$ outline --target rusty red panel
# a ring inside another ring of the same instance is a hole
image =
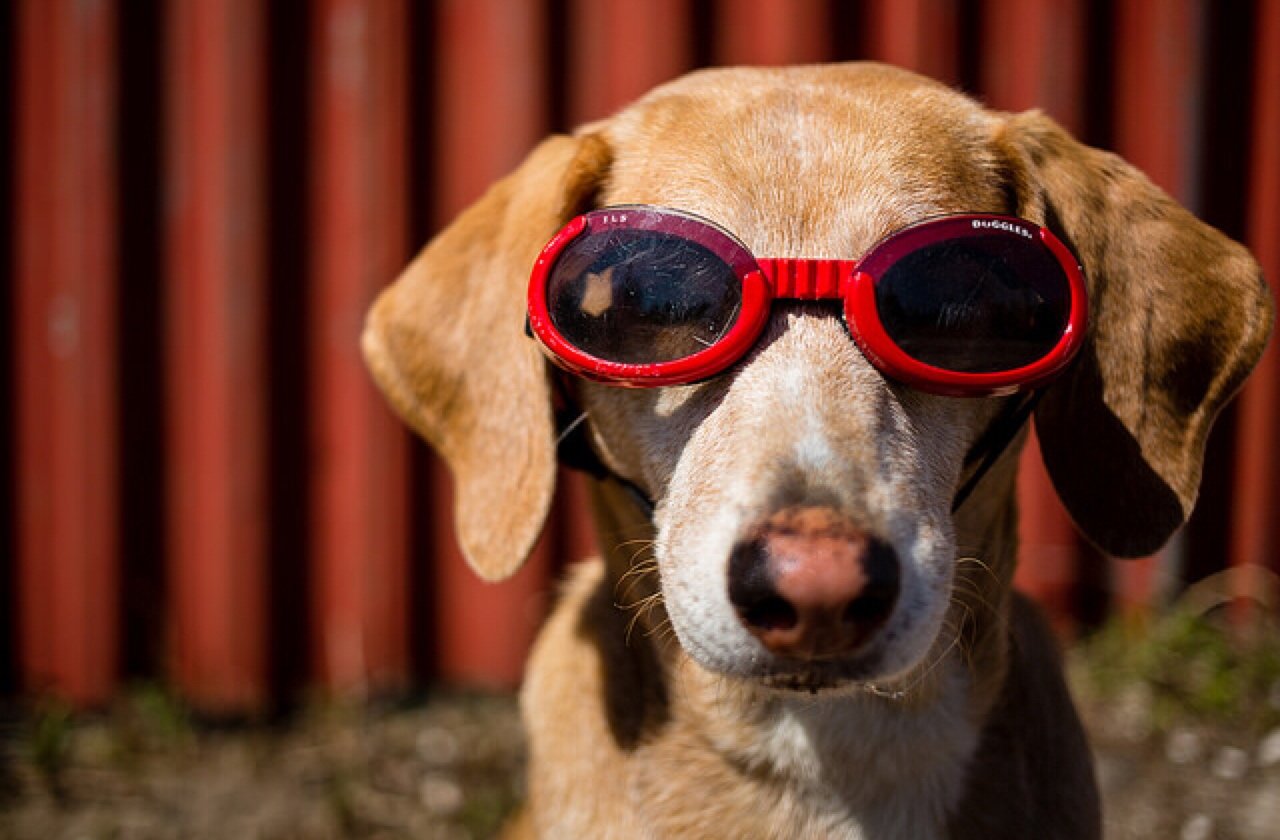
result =
[[[403,685],[408,678],[406,493],[407,489],[407,445],[403,424],[393,417],[367,375],[358,348],[364,314],[378,291],[399,272],[407,258],[407,195],[405,187],[407,127],[406,6],[402,0],[320,0],[312,18],[313,260],[311,347],[313,442],[313,612],[315,670],[329,688],[346,693]]]
[[[903,67],[949,83],[957,83],[959,76],[958,32],[958,4],[952,0],[869,0],[866,6],[868,41],[868,57]]]
[[[554,536],[549,527],[526,565],[511,578],[499,584],[483,583],[465,564],[452,533],[452,482],[446,470],[437,463],[433,471],[432,500],[437,527],[434,605],[437,623],[436,630],[438,677],[448,681],[493,688],[511,688],[519,683],[529,647],[546,612],[554,557],[558,553]]]
[[[118,655],[117,593],[119,570],[117,521],[116,278],[115,67],[117,37],[112,3],[63,0],[24,0],[17,8],[16,120],[17,129],[15,313],[16,317],[17,563],[19,666],[24,687],[31,691],[53,691],[77,703],[105,701],[116,684]]]
[[[689,69],[692,62],[690,28],[690,0],[620,0],[603,4],[595,0],[574,0],[570,7],[573,17],[571,54],[572,62],[569,79],[570,119],[574,124],[605,116],[644,93],[652,87]]]
[[[779,65],[817,62],[830,59],[830,24],[826,2],[822,0],[718,0],[717,13],[716,61],[721,64]]]
[[[547,76],[543,52],[545,25],[542,3],[531,0],[441,0],[437,7],[436,64],[439,85],[436,118],[440,156],[430,188],[438,222],[445,223],[474,200],[494,181],[512,170],[546,131]]]
[[[1146,173],[1156,183],[1194,211],[1199,198],[1197,191],[1203,93],[1200,72],[1204,59],[1205,6],[1203,0],[1122,0],[1116,7],[1115,151]],[[1144,613],[1161,593],[1157,591],[1162,568],[1172,562],[1172,553],[1180,550],[1177,539],[1154,557],[1117,561],[1113,567],[1118,609],[1123,616]]]
[[[1280,573],[1280,522],[1276,521],[1280,503],[1280,344],[1273,336],[1272,342],[1240,399],[1232,530],[1232,565],[1260,564]],[[1274,297],[1280,282],[1280,148],[1280,52],[1274,48],[1280,41],[1280,2],[1259,3],[1257,13],[1252,155],[1248,215],[1248,243],[1261,263]]]
[[[983,6],[983,46],[980,73],[982,98],[992,107],[1012,111],[1042,108],[1076,133],[1082,129],[1084,110],[1084,22],[1081,4],[1050,0],[986,0]],[[1059,500],[1043,464],[1035,434],[1031,435],[1022,456],[1018,475],[1019,531],[1019,561],[1014,583],[1046,607],[1057,629],[1068,635],[1074,626],[1074,599],[1080,559],[1079,543],[1073,524]]]
[[[1144,171],[1157,184],[1194,211],[1197,204],[1197,166],[1203,114],[1202,68],[1204,64],[1203,36],[1206,26],[1205,0],[1123,0],[1116,5],[1115,150]]]
[[[1019,549],[1015,585],[1042,605],[1047,611],[1056,629],[1064,635],[1071,635],[1075,627],[1075,596],[1080,564],[1080,545],[1074,525],[1058,498],[1041,458],[1038,441],[1032,432],[1022,454],[1018,469]]]
[[[441,226],[478,197],[492,182],[509,172],[547,131],[543,4],[534,0],[442,0],[437,7],[437,155],[429,188],[437,222]],[[439,677],[448,680],[502,686],[516,685],[522,672],[524,658],[540,620],[550,577],[551,547],[545,538],[524,570],[507,583],[482,584],[465,565],[453,536],[451,480],[441,465],[433,461],[431,515],[440,525],[435,543],[433,604],[435,613]]]
[[[600,556],[600,548],[596,534],[590,501],[587,476],[564,468],[559,470],[557,494],[553,510],[556,521],[556,559],[562,562],[573,562]]]
[[[167,386],[169,437],[169,577],[173,675],[179,687],[200,707],[217,712],[238,712],[258,707],[266,699],[266,563],[264,267],[264,57],[263,6],[253,0],[229,0],[219,3],[179,0],[168,5],[167,194],[166,198]]]
[[[989,105],[1003,110],[1020,111],[1032,108],[1041,108],[1075,134],[1082,132],[1085,112],[1085,6],[1073,0],[985,0],[982,7],[983,26],[980,77],[982,97]]]

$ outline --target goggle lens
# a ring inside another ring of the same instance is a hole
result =
[[[923,363],[955,372],[982,373],[1014,370],[1038,361],[1059,344],[1070,313],[1070,286],[1053,254],[1038,243],[1013,239],[1006,234],[946,240],[914,250],[892,264],[876,282],[875,297],[879,318],[887,334],[904,353]]]
[[[566,247],[551,272],[546,287],[547,307],[554,327],[568,343],[597,358],[623,364],[654,364],[686,358],[716,344],[732,327],[741,309],[742,283],[731,267],[712,251],[684,237],[653,230],[615,229],[576,238]]]

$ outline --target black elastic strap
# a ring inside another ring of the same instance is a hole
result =
[[[582,472],[598,479],[610,478],[614,474],[604,465],[591,446],[586,431],[586,413],[578,405],[566,380],[567,374],[555,368],[551,373],[553,406],[556,435],[556,453],[558,461],[567,468]]]
[[[572,388],[566,373],[556,368],[551,372],[554,413],[555,417],[557,459],[562,466],[584,473],[599,480],[613,480],[629,493],[648,518],[652,519],[655,504],[642,489],[633,482],[618,475],[608,468],[599,457],[591,445],[587,434],[586,413],[578,405],[572,394]]]
[[[638,485],[616,474],[603,463],[590,444],[585,423],[586,415],[574,399],[567,373],[555,368],[551,374],[557,441],[557,458],[562,465],[601,480],[612,479],[628,492],[647,515],[652,518],[654,503]],[[979,482],[1013,441],[1034,410],[1043,392],[1038,389],[1010,402],[972,446],[964,461],[965,470],[978,465],[956,492],[951,511],[956,512],[972,493]]]
[[[975,442],[965,459],[965,469],[977,463],[977,468],[961,486],[953,499],[952,513],[956,512],[969,497],[979,482],[1013,441],[1034,410],[1044,391],[1037,389],[1011,402]]]

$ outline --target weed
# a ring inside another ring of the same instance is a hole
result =
[[[59,799],[65,798],[66,789],[64,778],[66,769],[70,761],[74,715],[72,708],[63,701],[49,697],[39,703],[31,719],[27,742],[28,749],[31,761],[50,792]]]
[[[1248,628],[1232,622],[1226,612],[1217,608],[1206,613],[1182,603],[1162,616],[1139,626],[1115,620],[1079,646],[1076,671],[1085,688],[1106,700],[1140,683],[1149,689],[1152,700],[1152,724],[1162,732],[1179,723],[1230,723],[1258,735],[1280,724],[1280,710],[1272,700],[1280,683],[1280,632],[1265,617],[1257,616]]]

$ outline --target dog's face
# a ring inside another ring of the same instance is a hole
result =
[[[631,390],[586,383],[578,390],[599,452],[610,468],[644,488],[656,502],[656,554],[667,613],[684,648],[703,665],[717,671],[813,688],[846,678],[883,680],[917,665],[935,642],[947,610],[956,555],[951,509],[965,453],[994,413],[993,401],[929,396],[888,380],[859,353],[837,310],[819,305],[776,305],[768,332],[745,360],[722,376],[694,386]],[[603,131],[615,157],[601,204],[649,204],[691,211],[733,231],[756,255],[855,258],[891,231],[948,212],[1012,212],[1006,169],[982,112],[966,101],[929,87],[901,97],[870,88],[775,87],[742,84],[729,89],[680,91],[654,104],[643,120],[621,120]],[[823,565],[821,585],[845,588],[840,596],[768,584],[784,565]],[[838,614],[851,609],[871,613],[865,627]],[[678,144],[659,126],[683,126]],[[881,591],[872,605],[864,591],[875,584]]]
[[[459,528],[472,563],[487,577],[503,577],[524,558],[547,510],[555,462],[544,359],[521,331],[523,287],[536,251],[568,217],[593,205],[648,204],[693,212],[729,229],[758,256],[857,258],[885,234],[943,213],[1012,213],[1059,230],[1085,263],[1094,313],[1089,345],[1075,369],[1049,389],[1036,416],[1049,467],[1062,496],[1088,534],[1118,554],[1150,551],[1184,519],[1194,499],[1208,425],[1259,355],[1270,324],[1269,300],[1248,253],[1188,215],[1117,158],[1079,146],[1043,117],[996,114],[941,86],[886,67],[856,66],[704,72],[671,84],[610,120],[548,143],[432,244],[374,309],[364,345],[375,375],[402,413],[447,456],[459,483]],[[1002,400],[929,396],[887,379],[860,354],[837,312],[818,304],[779,304],[761,341],[737,365],[710,381],[688,386],[633,390],[583,382],[577,390],[599,458],[614,472],[638,485],[654,500],[655,551],[666,609],[684,649],[709,670],[796,689],[889,681],[921,666],[943,639],[958,555],[952,505],[969,449],[1002,409]],[[1011,490],[1009,456],[1000,477],[992,478],[985,510],[1003,511]],[[1008,568],[990,574],[996,586],[1007,585]]]

